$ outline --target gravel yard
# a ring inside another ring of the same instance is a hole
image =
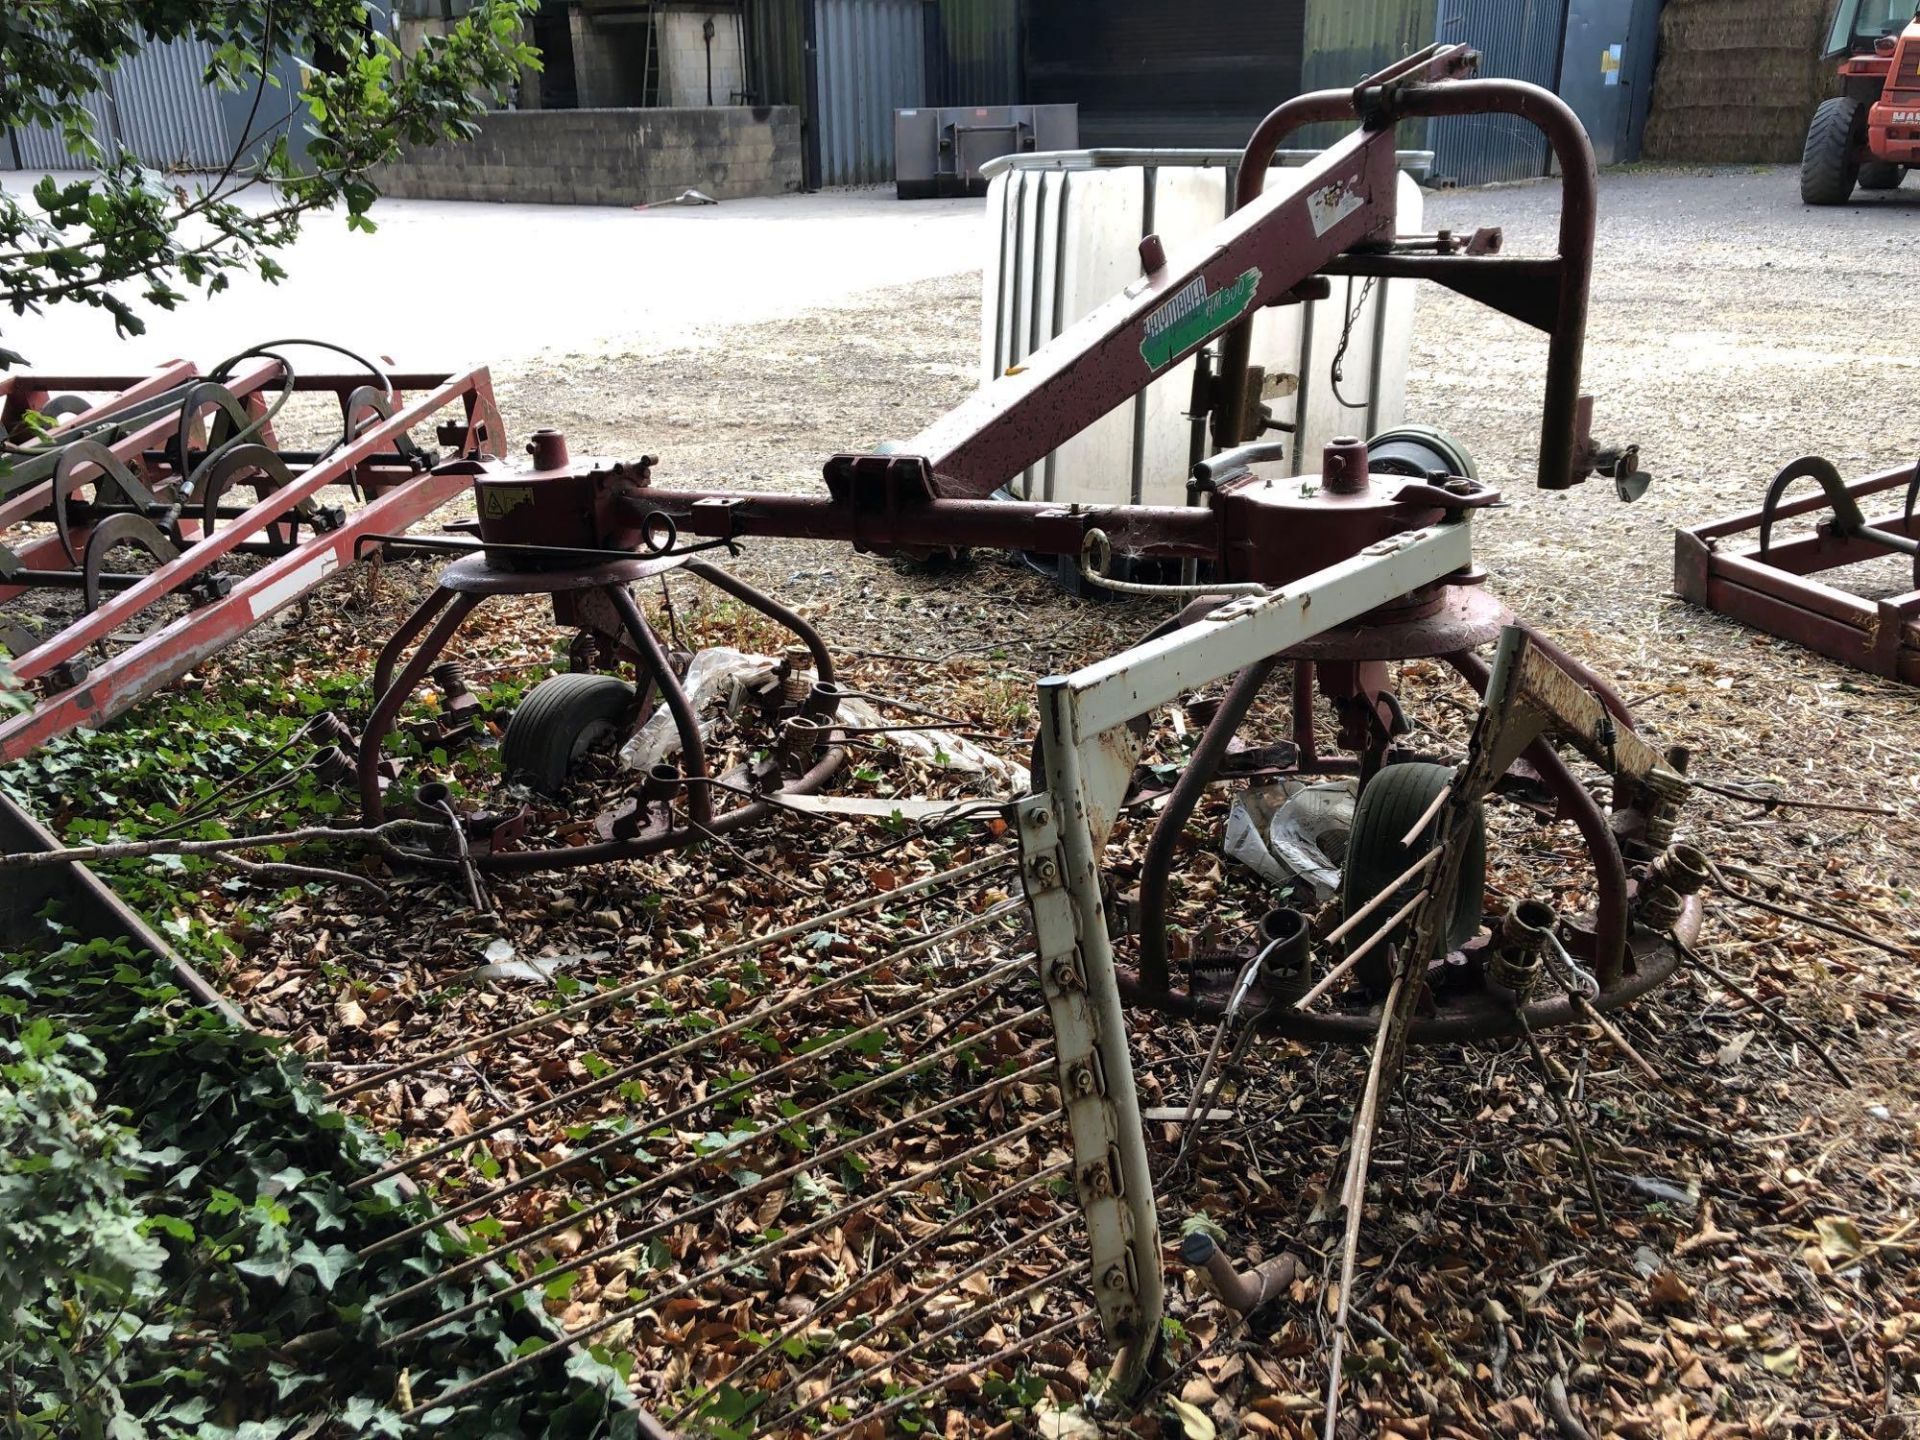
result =
[[[1344,1433],[1419,1436],[1863,1436],[1905,1435],[1920,1395],[1920,1291],[1911,1261],[1920,1195],[1915,959],[1920,957],[1920,693],[1855,673],[1683,605],[1670,595],[1673,526],[1749,507],[1785,461],[1819,452],[1855,475],[1920,456],[1914,348],[1876,298],[1911,268],[1920,184],[1828,212],[1801,208],[1788,170],[1607,174],[1586,367],[1600,441],[1637,441],[1654,487],[1630,508],[1601,480],[1561,495],[1531,488],[1543,344],[1518,325],[1431,288],[1419,299],[1407,416],[1462,438],[1511,504],[1477,521],[1479,553],[1501,598],[1615,683],[1662,744],[1687,744],[1702,778],[1781,784],[1793,797],[1892,810],[1761,808],[1701,794],[1686,824],[1715,855],[1906,948],[1904,959],[1721,900],[1701,936],[1711,960],[1810,1029],[1854,1081],[1847,1089],[1724,986],[1692,971],[1629,1012],[1623,1028],[1666,1083],[1645,1083],[1603,1043],[1556,1035],[1549,1048],[1582,1095],[1611,1218],[1594,1218],[1549,1098],[1513,1046],[1420,1052],[1390,1110],[1370,1189]],[[253,894],[234,877],[180,881],[173,919],[233,934],[221,979],[264,1027],[286,1035],[336,1083],[546,1004],[536,987],[456,982],[501,938],[522,956],[592,952],[579,979],[614,984],[986,848],[987,839],[866,856],[873,832],[826,840],[788,825],[688,858],[495,885],[498,921],[472,914],[457,886],[404,877],[378,914],[349,894]],[[663,484],[806,490],[829,454],[909,437],[972,391],[978,368],[979,276],[962,272],[862,292],[831,308],[705,332],[696,345],[547,353],[494,366],[500,407],[517,436],[541,424],[566,430],[574,454],[657,455]],[[1295,1249],[1307,1259],[1284,1312],[1252,1331],[1193,1289],[1172,1288],[1171,1369],[1131,1432],[1317,1435],[1338,1234],[1333,1195],[1365,1057],[1275,1044],[1256,1049],[1225,1094],[1233,1112],[1160,1196],[1163,1232],[1199,1211],[1222,1223],[1237,1254]],[[829,546],[755,541],[731,568],[813,619],[859,684],[967,716],[1023,759],[1033,681],[1116,649],[1164,618],[1165,603],[1072,601],[1001,556],[933,575]],[[1013,1383],[966,1382],[907,1414],[950,1439],[1029,1432],[1039,1414],[1075,1403],[1102,1361],[1097,1337],[1043,1281],[1084,1245],[1045,1186],[1028,1191],[1036,1246],[985,1272],[999,1293],[1042,1287],[954,1364],[1053,1327]],[[806,1260],[690,1291],[601,1338],[631,1360],[641,1398],[666,1415],[807,1308],[874,1235],[847,1233]],[[591,1034],[365,1090],[351,1105],[406,1151],[463,1138],[493,1115],[649,1050],[633,1035]],[[358,579],[335,581],[307,618],[199,678],[289,696],[321,672],[359,672],[431,571],[396,564],[371,606]],[[579,1179],[562,1164],[579,1136],[546,1120],[425,1182],[438,1195],[560,1166],[562,1180],[500,1212],[507,1235],[541,1225]],[[1548,242],[1558,191],[1531,185],[1429,197],[1428,227],[1504,224],[1508,254]],[[1184,1107],[1210,1032],[1140,1014],[1133,1034],[1146,1103]],[[740,1211],[665,1233],[655,1291],[717,1259],[723,1224],[736,1242],[800,1220],[748,1187]],[[1193,931],[1220,899],[1240,914],[1253,894],[1197,832],[1180,906]],[[594,1324],[644,1291],[632,1265],[545,1295],[561,1324]],[[474,665],[545,661],[551,628],[530,604],[473,641]],[[869,1316],[975,1261],[987,1238],[863,1296]],[[907,1389],[939,1374],[906,1359],[912,1327],[849,1351]],[[1054,1102],[1021,1069],[981,1112],[1008,1131]],[[1030,1136],[975,1191],[1035,1183],[1058,1155]],[[860,785],[964,795],[954,777],[892,762]],[[1027,1065],[1045,1046],[1008,993],[999,1062]],[[32,797],[68,821],[85,809],[50,771]],[[814,985],[808,961],[784,957],[752,984]],[[711,610],[684,617],[706,639],[757,639]],[[690,982],[673,998],[725,1018],[736,1003]],[[1441,690],[1437,676],[1409,667],[1409,711]],[[1461,736],[1458,704],[1428,715],[1445,743]],[[1076,1412],[1043,1425],[1062,1440],[1090,1435]],[[712,1136],[660,1138],[705,1161]],[[1170,1123],[1151,1137],[1162,1162],[1180,1138]],[[857,1024],[825,995],[820,1023]],[[943,1120],[947,1148],[981,1136]]]

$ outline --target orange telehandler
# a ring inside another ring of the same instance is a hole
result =
[[[1806,135],[1801,170],[1801,197],[1809,205],[1846,204],[1856,188],[1885,191],[1898,188],[1910,167],[1920,166],[1920,16],[1911,0],[1841,0],[1830,34],[1826,57],[1838,59],[1843,92],[1821,103]]]

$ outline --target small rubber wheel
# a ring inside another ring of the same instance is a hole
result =
[[[1435,845],[1438,816],[1410,846],[1401,842],[1456,772],[1449,766],[1410,762],[1385,766],[1364,787],[1357,802],[1342,877],[1342,916],[1357,913]],[[1472,812],[1451,923],[1443,939],[1445,949],[1456,948],[1472,937],[1480,926],[1486,867],[1484,817],[1477,805]],[[1413,918],[1409,917],[1384,941],[1368,952],[1356,969],[1361,983],[1374,995],[1384,994],[1391,982],[1387,951],[1389,944],[1404,945],[1412,934]],[[1420,877],[1404,884],[1347,938],[1350,949],[1360,945],[1420,889]]]
[[[1850,199],[1861,172],[1859,152],[1864,137],[1864,108],[1859,101],[1843,97],[1831,97],[1820,104],[1809,127],[1804,144],[1800,183],[1801,196],[1804,204],[1826,206],[1845,204]]]
[[[613,675],[568,673],[553,676],[537,684],[511,715],[502,741],[502,764],[507,774],[545,795],[559,794],[578,761],[592,748],[612,738],[635,697],[632,685]]]
[[[1906,168],[1899,164],[1881,161],[1871,161],[1861,164],[1858,174],[1858,187],[1867,191],[1890,191],[1900,188],[1906,174]]]

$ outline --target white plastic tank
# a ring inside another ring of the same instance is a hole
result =
[[[988,383],[1139,277],[1139,239],[1156,232],[1174,259],[1225,217],[1239,150],[1096,150],[1007,156],[982,167],[990,181],[982,331],[982,381]],[[1265,370],[1264,400],[1275,419],[1296,427],[1265,436],[1290,442],[1280,473],[1318,472],[1322,445],[1337,435],[1371,436],[1401,423],[1415,286],[1412,282],[1333,277],[1328,300],[1260,310],[1255,322],[1251,362]],[[1190,357],[1019,477],[1007,488],[1019,499],[1091,503],[1184,504],[1193,454],[1192,392],[1195,360]],[[1401,152],[1397,227],[1404,235],[1421,227],[1422,195],[1412,175],[1431,163],[1431,152]],[[1289,184],[1284,170],[1318,152],[1281,151],[1267,183]],[[1201,454],[1215,451],[1208,435]]]

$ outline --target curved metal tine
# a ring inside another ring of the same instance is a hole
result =
[[[39,413],[49,418],[55,418],[84,413],[92,407],[84,397],[72,394],[51,398],[44,406],[38,407]]]
[[[1910,527],[1913,519],[1916,503],[1920,498],[1920,460],[1917,460],[1907,487],[1903,508],[1903,527]],[[1920,557],[1916,557],[1918,565],[1920,563]]]
[[[209,428],[207,450],[217,450],[227,437],[247,428],[251,421],[242,403],[232,390],[217,381],[203,378],[189,386],[180,401],[180,418],[177,436],[179,474],[183,482],[192,475],[193,467],[190,461],[192,429],[202,410],[210,404],[218,407],[213,426]],[[217,428],[223,417],[230,428],[223,433]]]
[[[83,439],[69,442],[60,453],[51,482],[51,500],[54,526],[69,562],[77,566],[82,562],[72,543],[67,501],[72,492],[86,484],[94,484],[98,496],[109,486],[118,490],[125,504],[143,508],[158,508],[157,498],[107,446],[95,440]],[[99,473],[89,477],[77,477],[74,472],[84,465],[95,466]]]
[[[273,482],[270,489],[277,489],[294,481],[293,471],[272,448],[256,443],[250,442],[226,448],[218,457],[200,480],[201,538],[209,537],[216,528],[218,502],[241,472],[251,470],[262,472]]]
[[[390,418],[396,411],[394,395],[373,385],[363,384],[348,393],[342,402],[344,425],[338,449],[353,444],[368,423]],[[356,500],[364,499],[357,476],[358,466],[345,477]],[[396,439],[396,450],[405,455],[410,442],[403,431]]]
[[[1813,479],[1819,484],[1834,514],[1833,532],[1843,537],[1856,532],[1865,525],[1864,517],[1853,497],[1847,492],[1844,479],[1832,462],[1817,456],[1805,456],[1790,463],[1779,472],[1770,484],[1761,511],[1759,558],[1764,560],[1769,550],[1772,526],[1780,503],[1791,483],[1798,479]]]
[[[85,612],[90,613],[99,607],[102,591],[102,578],[108,554],[122,545],[133,544],[145,550],[161,565],[178,558],[180,552],[160,529],[144,517],[124,512],[107,518],[94,528],[88,539],[83,567],[83,598]]]
[[[367,411],[379,419],[391,418],[396,408],[392,395],[376,386],[365,383],[350,391],[342,402],[344,425],[342,444],[349,444],[357,438],[363,426],[360,411]]]

